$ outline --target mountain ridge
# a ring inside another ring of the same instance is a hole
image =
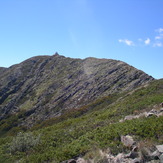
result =
[[[107,162],[134,162],[161,161],[163,153],[156,148],[163,147],[163,129],[163,110],[162,106],[163,92],[163,79],[157,80],[143,72],[121,61],[105,59],[88,58],[84,59],[73,59],[58,55],[53,56],[41,56],[31,58],[19,64],[14,65],[7,69],[0,69],[4,73],[0,73],[0,113],[1,118],[0,123],[0,162],[31,162],[35,163],[46,162],[66,163],[83,161],[81,163],[96,162],[94,163]],[[134,146],[126,146],[131,139]]]
[[[23,125],[30,127],[38,121],[48,119],[57,116],[59,116],[66,110],[77,108],[79,108],[92,102],[98,98],[104,97],[115,93],[122,92],[136,88],[136,87],[154,80],[154,78],[135,68],[129,65],[124,62],[110,59],[98,59],[91,57],[84,59],[77,59],[67,58],[56,53],[55,55],[51,56],[38,56],[30,58],[24,61],[19,64],[14,65],[8,68],[2,69],[3,73],[0,74],[0,105],[1,119],[4,119],[8,115],[16,114],[23,110],[27,114],[28,114],[27,118],[22,121]]]

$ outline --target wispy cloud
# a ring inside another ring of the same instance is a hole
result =
[[[160,28],[155,30],[157,32],[157,36],[155,36],[155,40],[159,40],[163,39],[163,28]]]
[[[158,33],[156,37],[155,35],[155,40],[159,40],[163,39],[163,28],[159,28],[161,29],[156,30]]]
[[[124,43],[129,46],[134,46],[134,45],[133,41],[126,39],[121,39],[117,40],[121,43]]]
[[[162,42],[163,36],[163,28],[160,28],[155,30],[157,33],[156,37],[155,35],[155,40],[153,44],[153,47],[163,47],[163,40]]]
[[[138,46],[136,47],[142,46],[140,47],[150,45],[150,47],[163,47],[163,28],[159,28],[155,30],[155,36],[153,38],[149,37],[148,37],[145,39],[144,39],[140,37],[137,39],[135,40],[137,41],[133,41],[126,39],[119,39],[118,41],[121,43],[123,43],[129,46]]]
[[[74,47],[78,48],[79,47],[79,43],[77,37],[77,36],[73,30],[71,29],[68,30],[69,38]]]
[[[150,39],[148,38],[144,41],[145,45],[149,45],[150,43]]]
[[[155,40],[158,40],[163,38],[160,36],[155,36]]]
[[[157,42],[152,45],[155,47],[163,47],[163,43],[159,42]]]
[[[156,29],[156,32],[162,33],[163,32],[163,28],[158,28],[160,29]]]

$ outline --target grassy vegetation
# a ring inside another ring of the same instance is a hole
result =
[[[35,140],[40,135],[39,143],[28,148],[24,151],[19,150],[14,153],[10,151],[13,141],[18,139],[18,135],[10,136],[12,130],[16,129],[17,125],[11,128],[3,127],[6,125],[12,126],[12,123],[19,121],[19,118],[25,116],[23,113],[14,117],[12,116],[7,118],[2,124],[1,132],[5,130],[5,138],[3,134],[0,139],[0,162],[12,162],[16,161],[33,163],[50,162],[59,162],[79,156],[89,155],[92,151],[96,151],[96,149],[105,149],[109,148],[113,154],[127,150],[120,141],[120,136],[129,134],[134,136],[137,141],[149,141],[158,144],[163,144],[163,117],[155,117],[135,119],[120,123],[119,120],[130,114],[137,114],[142,111],[152,109],[154,105],[159,106],[163,99],[163,80],[159,80],[157,81],[153,81],[150,85],[122,95],[122,94],[110,96],[100,99],[89,105],[69,112],[65,112],[61,117],[52,119],[36,125],[32,128],[24,133],[24,135],[32,134]]]

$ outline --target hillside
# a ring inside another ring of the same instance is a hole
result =
[[[52,56],[40,56],[31,58],[19,64],[11,66],[10,68],[4,69],[1,68],[0,79],[0,119],[8,118],[15,114],[24,117],[19,120],[18,124],[29,128],[39,121],[46,120],[54,117],[59,116],[68,110],[77,109],[90,103],[99,98],[112,94],[131,90],[143,84],[150,82],[153,78],[141,71],[123,62],[114,60],[105,59],[87,58],[83,60],[79,59],[66,58],[66,57],[56,54]]]
[[[146,162],[153,160],[160,162],[162,155],[156,149],[159,145],[163,144],[163,111],[161,103],[163,102],[163,79],[155,80],[150,76],[139,70],[123,62],[114,60],[89,58],[83,60],[67,58],[57,54],[53,56],[42,56],[31,58],[21,63],[8,68],[0,68],[1,83],[0,86],[1,102],[0,141],[0,162],[9,163],[17,162],[42,163],[52,162],[57,163],[61,162],[66,163],[66,162],[91,163],[89,162],[100,163],[104,162],[113,163],[118,163],[118,159],[129,161]],[[136,142],[132,147],[126,146],[122,142],[122,138],[129,134]]]
[[[157,80],[159,81],[154,81],[147,85],[136,89],[127,93],[104,97],[80,109],[71,111],[60,117],[45,121],[35,126],[21,135],[21,133],[14,137],[10,136],[0,138],[0,162],[17,162],[15,161],[35,163],[46,162],[60,162],[74,158],[82,157],[86,160],[91,159],[95,159],[95,163],[106,161],[106,158],[101,157],[98,152],[99,148],[106,153],[109,148],[111,154],[116,155],[121,152],[129,153],[130,148],[125,147],[121,142],[119,138],[123,135],[131,135],[137,141],[140,148],[140,152],[142,159],[146,162],[152,158],[148,156],[148,151],[155,151],[155,145],[163,144],[163,116],[159,116],[143,117],[124,121],[120,121],[128,115],[137,115],[149,110],[154,109],[158,110],[161,108],[160,104],[163,98],[163,80]],[[30,145],[29,141],[34,143],[36,145]],[[11,135],[9,131],[7,135]]]

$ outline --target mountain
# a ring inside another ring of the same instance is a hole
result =
[[[94,163],[100,163],[104,162],[109,163],[115,163],[124,162],[128,163],[145,162],[163,162],[163,100],[163,79],[157,80],[145,73],[121,61],[106,59],[98,59],[94,58],[78,59],[67,58],[56,54],[52,56],[39,56],[31,58],[19,64],[14,65],[8,68],[4,68],[0,67],[0,145],[0,162],[7,163],[19,162],[24,163]]]
[[[0,120],[11,118],[14,114],[20,117],[15,125],[16,126],[25,126],[26,128],[30,128],[41,121],[47,120],[51,118],[60,116],[66,112],[73,109],[78,109],[93,102],[98,99],[107,96],[132,90],[137,87],[148,83],[154,79],[154,78],[139,70],[121,61],[106,59],[98,59],[94,58],[78,59],[67,58],[56,54],[52,56],[39,56],[31,58],[19,64],[6,68],[0,68]]]

